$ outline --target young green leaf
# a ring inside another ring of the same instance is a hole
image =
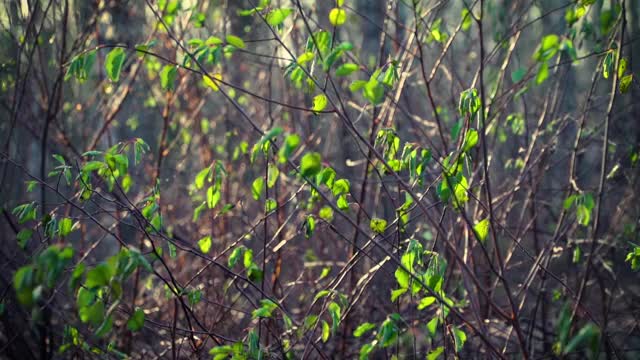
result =
[[[281,146],[278,154],[280,163],[286,163],[289,158],[300,143],[300,137],[296,134],[291,134],[286,137],[283,146]]]
[[[124,49],[118,47],[111,50],[107,55],[105,59],[105,68],[108,76],[111,81],[116,82],[119,80],[121,71],[126,57]]]
[[[145,315],[143,310],[139,308],[137,308],[134,312],[130,318],[127,323],[127,328],[133,332],[137,332],[143,328],[145,319]]]
[[[623,94],[627,92],[631,85],[633,80],[633,74],[627,74],[620,79],[619,91]]]
[[[210,88],[215,92],[219,91],[219,87],[218,82],[222,80],[222,75],[218,73],[211,76],[209,76],[205,74],[203,76],[203,81],[206,86]]]
[[[317,113],[324,110],[328,102],[328,101],[327,97],[323,94],[319,94],[314,97],[313,102],[313,106],[312,110]]]
[[[198,245],[201,251],[206,254],[211,250],[212,244],[212,239],[210,235],[208,235],[198,240]]]
[[[281,25],[284,21],[293,11],[293,9],[287,8],[278,8],[272,10],[267,14],[266,19],[268,24],[275,27],[276,26]]]
[[[312,60],[315,56],[316,55],[312,52],[305,52],[297,58],[297,64],[299,65],[303,65],[308,62]]]
[[[467,337],[465,333],[457,327],[454,326],[453,329],[454,338],[455,342],[455,346],[456,352],[460,352],[462,349],[467,339]]]
[[[160,78],[162,90],[171,91],[175,88],[174,87],[175,80],[177,76],[177,70],[178,70],[177,66],[169,65],[165,65],[162,69],[160,73]]]
[[[489,220],[490,219],[486,218],[479,222],[474,225],[473,228],[475,234],[478,240],[482,243],[484,243],[488,235],[490,224]]]
[[[211,209],[215,208],[221,197],[221,193],[220,190],[215,188],[215,186],[210,186],[207,191],[207,200],[206,198],[207,206],[210,210]]]
[[[444,351],[444,347],[442,346],[440,346],[431,351],[427,354],[427,360],[436,360],[442,355]]]
[[[73,227],[73,223],[72,219],[68,218],[64,218],[59,221],[58,226],[58,230],[59,236],[64,237],[66,237],[72,231]]]
[[[303,156],[301,160],[300,167],[301,175],[305,177],[312,177],[319,173],[322,167],[321,162],[321,155],[316,152],[308,152]]]
[[[478,131],[474,129],[469,129],[466,134],[465,137],[463,145],[463,152],[467,152],[473,148],[478,142],[479,138]]]
[[[328,323],[326,321],[322,320],[322,339],[323,343],[326,343],[328,340],[330,336],[330,327]]]
[[[346,21],[347,15],[345,10],[341,8],[334,8],[330,11],[329,16],[329,20],[332,25],[337,27],[343,25]]]
[[[379,234],[383,234],[385,230],[387,225],[387,221],[383,219],[377,218],[372,218],[370,222],[370,229],[376,233]]]
[[[226,42],[231,45],[237,48],[243,49],[246,47],[245,43],[241,38],[234,35],[227,35],[226,38]]]
[[[549,74],[549,68],[548,63],[544,62],[540,64],[535,81],[537,85],[541,84],[548,78]]]
[[[431,296],[428,296],[421,299],[418,305],[418,310],[422,310],[433,304],[436,300],[436,298]]]
[[[252,186],[252,195],[254,199],[255,200],[259,200],[264,191],[264,178],[262,177],[258,177],[253,181]]]
[[[372,330],[377,326],[373,324],[368,322],[365,322],[357,327],[354,331],[354,334],[353,332],[354,337],[360,337],[366,333]]]
[[[358,65],[353,63],[346,63],[341,65],[337,68],[335,72],[336,76],[347,76],[356,71],[360,68],[359,67]]]

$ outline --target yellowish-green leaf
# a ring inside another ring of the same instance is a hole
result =
[[[325,321],[323,319],[322,324],[322,340],[325,344],[328,340],[330,335],[330,328],[329,324]]]
[[[219,87],[218,82],[222,80],[222,75],[218,73],[211,76],[206,75],[203,75],[203,81],[206,86],[210,88],[214,91],[219,91]]]
[[[198,245],[201,251],[206,254],[211,250],[212,242],[211,236],[207,235],[198,241]]]
[[[327,105],[328,101],[327,97],[323,94],[319,94],[314,97],[313,102],[313,108],[312,108],[314,112],[319,112],[325,109],[326,105]]]
[[[474,225],[473,229],[475,234],[477,238],[480,242],[484,243],[488,235],[489,231],[490,223],[488,218],[485,218],[479,222]]]
[[[620,82],[619,89],[621,93],[626,93],[632,83],[633,78],[633,74],[629,74],[624,76],[620,79]]]
[[[300,65],[302,65],[312,60],[314,57],[315,56],[313,52],[306,52],[304,53],[298,57],[297,62]]]
[[[310,177],[314,176],[321,171],[321,154],[314,152],[310,152],[305,154],[302,158],[300,167],[302,175],[306,177]]]
[[[370,227],[372,231],[379,234],[383,234],[385,230],[387,225],[387,221],[383,219],[377,218],[372,218],[370,222]]]
[[[245,43],[241,38],[234,35],[227,35],[226,38],[226,42],[231,45],[237,48],[243,49],[246,47]]]
[[[422,310],[426,308],[432,304],[436,301],[436,298],[431,296],[429,296],[421,299],[418,305],[418,310]]]
[[[359,65],[352,63],[345,63],[338,67],[335,72],[336,76],[347,76],[356,71],[359,69]]]
[[[330,11],[329,15],[329,19],[330,23],[334,26],[339,26],[343,25],[346,21],[347,15],[345,10],[341,8],[334,8]]]
[[[293,12],[293,10],[289,8],[277,8],[279,9],[274,9],[267,14],[266,19],[269,25],[273,26],[277,26],[283,23],[286,18]]]

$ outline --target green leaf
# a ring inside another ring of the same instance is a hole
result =
[[[357,338],[372,330],[377,326],[373,324],[368,322],[365,322],[357,327],[354,331],[353,335]]]
[[[205,181],[211,174],[211,166],[208,167],[202,170],[196,175],[194,183],[196,187],[196,189],[200,189],[203,188]]]
[[[235,248],[234,249],[229,257],[228,262],[228,267],[233,268],[244,254],[244,253],[246,249],[244,246],[240,246]]]
[[[335,302],[331,302],[328,306],[328,310],[330,315],[332,319],[332,329],[331,329],[334,334],[337,332],[340,323],[341,315],[341,307]]]
[[[549,74],[549,68],[547,63],[545,62],[544,62],[540,64],[535,81],[537,85],[541,84],[548,78]]]
[[[96,297],[95,292],[87,289],[83,287],[80,287],[77,294],[76,299],[76,304],[78,308],[83,308],[88,306],[91,305],[94,301]]]
[[[339,179],[334,182],[332,187],[331,187],[333,195],[338,196],[344,194],[348,194],[350,190],[350,184],[349,180],[345,179]]]
[[[113,319],[112,315],[109,315],[102,323],[98,329],[96,330],[95,335],[99,338],[101,338],[108,334],[111,330],[113,325]]]
[[[277,203],[275,199],[271,198],[270,198],[266,200],[265,205],[265,212],[268,213],[272,212],[272,211],[276,210],[277,206]]]
[[[337,203],[337,207],[341,210],[345,211],[349,209],[349,204],[346,198],[346,195],[340,195],[338,198]]]
[[[113,48],[107,55],[105,59],[105,68],[108,76],[111,81],[116,82],[119,80],[121,71],[125,60],[126,55],[123,48]]]
[[[395,302],[397,299],[408,291],[408,288],[402,288],[398,289],[392,290],[391,295],[391,302]]]
[[[105,313],[105,307],[103,301],[99,300],[92,305],[79,308],[79,317],[83,323],[89,323],[93,325],[93,326],[97,326],[103,321]]]
[[[379,234],[383,234],[385,230],[387,225],[387,221],[383,219],[377,218],[372,218],[370,222],[370,229],[376,233]]]
[[[360,68],[358,65],[353,63],[346,63],[341,65],[336,69],[335,74],[335,75],[340,77],[344,76],[347,76],[356,71]]]
[[[455,343],[456,352],[460,352],[462,349],[467,339],[467,337],[465,333],[457,327],[453,326],[453,331]]]
[[[328,101],[327,97],[323,94],[319,94],[314,97],[313,102],[313,106],[312,110],[315,112],[319,112],[324,110],[326,108]]]
[[[302,157],[300,165],[301,175],[305,177],[312,177],[321,171],[321,155],[316,152],[308,152]]]
[[[595,325],[590,323],[581,328],[580,331],[572,338],[564,349],[563,354],[566,355],[572,352],[577,350],[579,346],[583,345],[586,342],[593,342],[598,341],[600,334],[600,329]]]
[[[145,319],[145,315],[143,310],[139,308],[137,308],[134,312],[130,318],[127,323],[127,328],[133,332],[137,332],[143,328]]]
[[[325,206],[321,208],[318,214],[320,218],[328,222],[332,221],[334,217],[334,212],[332,208],[328,206]]]
[[[226,42],[231,45],[237,48],[244,49],[246,46],[243,40],[239,37],[232,35],[227,35],[226,38]]]
[[[370,343],[368,343],[364,345],[360,348],[359,356],[359,360],[365,360],[369,359],[369,354],[374,350],[377,343],[377,340],[375,340]]]
[[[259,200],[264,191],[264,178],[262,177],[258,177],[253,181],[252,186],[252,195],[254,199],[255,200]]]
[[[218,73],[211,76],[206,75],[208,74],[204,74],[202,78],[205,85],[210,88],[215,92],[219,91],[218,81],[222,81],[222,75]]]
[[[573,251],[572,261],[574,264],[578,264],[581,260],[582,256],[582,251],[580,247],[576,245],[576,246]]]
[[[376,79],[371,79],[364,84],[363,91],[363,96],[373,105],[377,105],[383,102],[384,96],[384,89],[383,85],[379,83]]]
[[[201,251],[202,252],[206,254],[211,250],[212,244],[212,240],[210,235],[208,235],[198,240],[198,245]]]
[[[175,88],[174,87],[175,80],[177,76],[177,70],[178,70],[177,66],[171,65],[165,65],[162,69],[160,73],[160,78],[162,90],[171,91]]]
[[[464,8],[461,13],[462,22],[461,29],[464,31],[468,31],[470,28],[472,24],[472,18],[468,10],[469,9]]]
[[[203,201],[199,206],[194,209],[194,211],[192,219],[193,222],[196,222],[199,218],[201,214],[201,213],[205,208],[206,205],[207,207],[207,202],[205,201]]]
[[[324,184],[326,185],[333,190],[334,183],[336,175],[335,170],[329,167],[325,167],[316,177],[316,183],[319,185]],[[345,181],[348,186],[346,191],[348,192],[348,187],[349,189],[350,184],[347,179]]]
[[[431,351],[427,354],[427,360],[435,360],[439,358],[443,353],[444,351],[444,347],[442,346],[440,346],[435,349]]]
[[[31,229],[21,229],[16,236],[19,246],[23,249],[25,249],[28,242],[31,238],[33,234],[33,230]]]
[[[398,268],[395,272],[395,277],[397,281],[399,286],[403,289],[407,289],[409,288],[410,278],[410,274],[402,268],[398,267]]]
[[[264,318],[268,318],[272,316],[272,312],[278,307],[274,302],[268,299],[263,299],[260,301],[261,305],[258,309],[253,310],[252,314],[252,318],[254,319],[260,317]]]
[[[364,80],[355,80],[354,83],[353,81],[349,87],[349,88],[351,92],[355,92],[359,91],[364,88],[364,87],[368,82]]]
[[[297,58],[297,64],[302,65],[312,60],[315,56],[316,55],[312,52],[305,52]]]
[[[395,342],[398,337],[398,328],[395,322],[392,318],[387,318],[380,327],[378,338],[381,342],[382,347],[388,347]]]
[[[624,73],[625,74],[627,67],[627,62],[626,58],[621,58],[619,63],[618,68],[617,74],[619,78],[623,77]]]
[[[470,88],[463,91],[460,96],[459,103],[459,111],[462,116],[466,114],[471,115],[475,115],[481,107],[481,100],[478,94],[478,90],[474,88]]]
[[[269,163],[268,168],[267,184],[268,188],[270,188],[274,187],[280,174],[279,168],[271,163]]]
[[[104,263],[100,263],[92,269],[88,271],[85,286],[90,289],[93,288],[108,285],[110,281],[113,276],[113,270],[108,264]]]
[[[553,58],[554,55],[558,52],[560,44],[560,38],[556,34],[551,34],[544,37],[543,38],[537,50],[534,55],[534,59],[540,62],[545,62]]]
[[[613,51],[608,51],[603,62],[603,78],[608,79],[612,69],[614,61],[614,55],[615,55]]]
[[[64,218],[59,221],[58,226],[58,232],[61,237],[66,237],[72,231],[73,227],[73,223],[72,219],[68,218]]]
[[[511,73],[511,78],[514,83],[520,82],[524,77],[526,74],[526,69],[521,67]]]
[[[577,53],[572,41],[569,39],[564,39],[561,44],[560,49],[567,53],[572,60],[575,61],[577,60]]]
[[[624,76],[620,79],[619,91],[624,94],[628,91],[633,79],[633,74],[629,74]]]
[[[329,290],[322,290],[318,292],[314,298],[314,302],[331,294],[331,291]]]
[[[210,210],[211,209],[215,208],[221,197],[221,193],[220,190],[216,189],[215,190],[215,186],[210,186],[207,191],[207,199],[206,197],[207,202],[207,206]]]
[[[330,327],[328,323],[326,321],[322,320],[322,339],[323,343],[326,343],[328,340],[330,336]]]
[[[428,296],[421,299],[418,305],[418,310],[422,310],[433,304],[436,300],[436,298],[431,296]]]
[[[281,25],[284,21],[293,11],[293,9],[287,8],[277,8],[279,9],[274,9],[269,12],[266,16],[267,23],[272,26],[276,26]]]
[[[346,21],[347,15],[345,10],[340,8],[334,8],[330,11],[329,15],[329,19],[330,23],[334,26],[339,26],[343,25]]]
[[[473,229],[476,236],[479,241],[484,244],[485,241],[488,235],[490,224],[489,219],[485,218],[473,226]]]
[[[463,152],[467,152],[473,148],[478,142],[479,137],[478,132],[474,129],[469,129],[466,134],[465,137],[463,145]]]
[[[285,163],[290,157],[295,149],[299,146],[300,142],[300,137],[296,134],[291,134],[286,137],[283,146],[281,146],[278,154],[280,163]]]
[[[316,226],[316,221],[314,217],[312,216],[308,216],[306,217],[305,228],[305,234],[306,238],[310,238],[312,236]]]

